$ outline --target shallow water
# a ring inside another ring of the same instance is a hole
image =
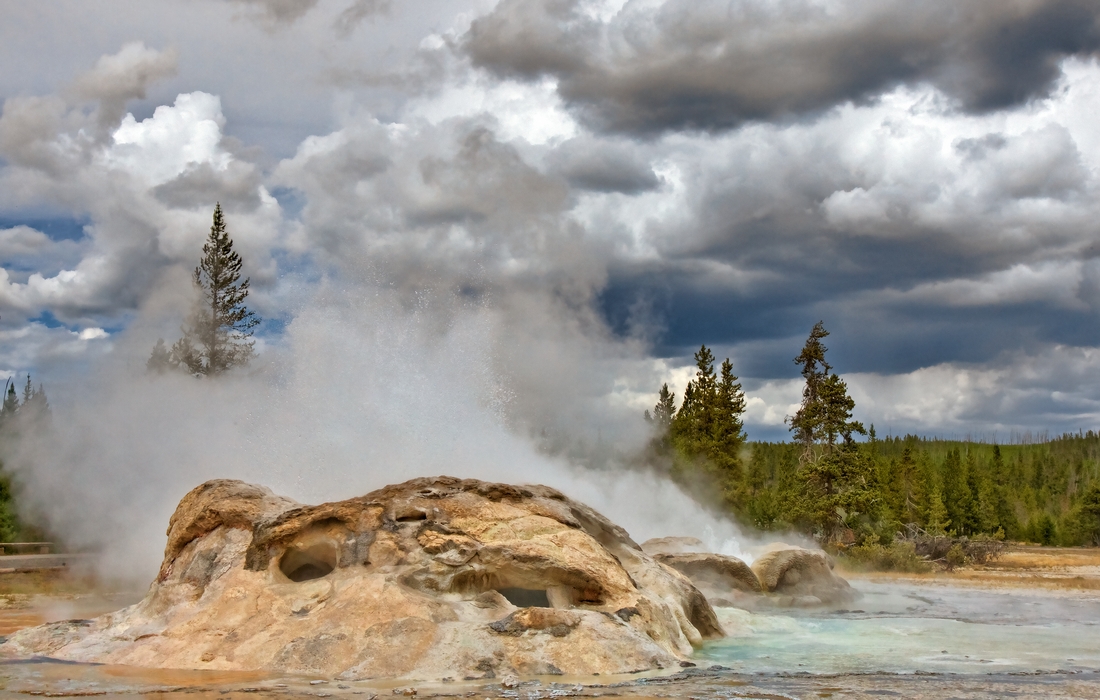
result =
[[[1100,598],[1094,595],[1023,591],[1004,592],[939,586],[920,586],[855,582],[863,597],[846,610],[751,612],[723,607],[716,612],[731,636],[707,645],[696,656],[743,673],[913,673],[918,672],[971,674],[1100,670]]]
[[[22,628],[68,619],[87,619],[111,612],[135,603],[141,599],[143,593],[136,591],[130,591],[121,593],[97,594],[99,593],[58,596],[32,596],[27,603],[0,608],[0,636],[6,636]]]
[[[519,686],[501,687],[499,680],[470,683],[409,682],[338,682],[333,679],[279,676],[265,673],[154,670],[54,662],[40,658],[0,664],[0,697],[25,697],[29,695],[135,697],[212,697],[392,696],[415,686],[418,696],[536,698],[577,696],[654,697],[860,698],[892,696],[931,698],[996,697],[1100,697],[1100,597],[1095,594],[1021,590],[993,591],[937,585],[887,584],[855,581],[864,597],[848,609],[751,612],[728,608],[717,611],[731,637],[708,644],[696,654],[699,666],[674,675],[525,679]]]

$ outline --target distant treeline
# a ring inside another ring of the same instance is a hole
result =
[[[851,417],[855,405],[844,382],[825,360],[827,330],[818,322],[797,359],[806,382],[799,411],[787,421],[793,434],[791,443],[748,442],[743,430],[744,394],[728,359],[716,372],[714,355],[704,345],[695,356],[697,371],[677,408],[675,395],[663,385],[653,411],[645,416],[655,434],[644,462],[662,468],[704,502],[727,511],[746,524],[765,530],[796,530],[836,548],[890,546],[899,534],[991,538],[1069,545],[1100,544],[1100,436],[1091,431],[1031,444],[998,445],[981,442],[928,439],[912,436],[882,439]]]
[[[868,464],[866,489],[871,506],[866,513],[851,514],[845,521],[854,539],[889,538],[911,523],[929,531],[943,531],[970,536],[985,534],[1044,544],[1100,545],[1100,435],[1093,432],[1064,435],[1040,444],[1002,445],[920,438],[912,436],[877,439],[872,428],[870,439],[857,446]],[[812,529],[813,524],[800,517],[800,444],[756,442],[745,444],[742,474],[725,474],[721,486],[725,504],[745,523],[764,530]]]
[[[0,447],[14,439],[20,434],[52,429],[52,412],[44,389],[41,384],[35,389],[28,373],[22,392],[22,401],[16,391],[15,379],[9,380],[0,405]],[[44,530],[31,523],[25,522],[19,517],[16,502],[17,495],[9,472],[0,463],[0,542],[27,541],[38,541],[45,537]]]

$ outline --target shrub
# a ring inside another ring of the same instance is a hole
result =
[[[966,555],[974,564],[984,565],[999,558],[1004,550],[1004,531],[999,528],[995,535],[979,534],[968,540],[963,538],[962,545]]]
[[[917,554],[914,546],[911,542],[896,540],[888,545],[872,542],[848,548],[840,554],[849,567],[856,570],[879,571],[894,571],[912,573],[925,573],[931,569],[930,563]]]
[[[948,551],[944,558],[944,566],[947,571],[952,571],[959,566],[963,566],[969,563],[970,559],[964,550],[962,543],[956,542]]]
[[[929,561],[942,563],[949,570],[960,564],[956,553],[954,565],[948,561],[949,554],[957,547],[968,563],[986,564],[999,558],[1004,549],[1004,532],[999,528],[995,535],[979,534],[972,538],[951,536],[946,534],[931,534],[915,526],[910,526],[904,541],[912,543],[917,554]]]

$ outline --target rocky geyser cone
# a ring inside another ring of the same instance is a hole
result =
[[[185,495],[171,519],[165,556],[158,576],[142,603],[93,620],[55,623],[20,631],[0,647],[6,657],[46,656],[69,660],[164,668],[264,670],[345,678],[490,678],[502,674],[608,674],[674,666],[691,656],[694,644],[723,634],[712,608],[688,579],[645,554],[622,529],[594,511],[545,486],[523,487],[443,477],[416,479],[341,502],[305,507],[265,488],[227,479],[207,482]]]

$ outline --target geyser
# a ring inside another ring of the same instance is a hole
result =
[[[241,481],[214,480],[197,487],[183,498],[169,522],[168,540],[160,572],[142,603],[91,621],[60,622],[20,631],[0,647],[7,657],[46,656],[68,660],[166,668],[265,670],[346,678],[484,678],[503,674],[608,674],[675,666],[691,657],[693,646],[724,634],[712,609],[700,591],[684,576],[645,553],[624,530],[586,506],[546,486],[516,486],[442,477],[416,479],[344,501],[308,507]]]

